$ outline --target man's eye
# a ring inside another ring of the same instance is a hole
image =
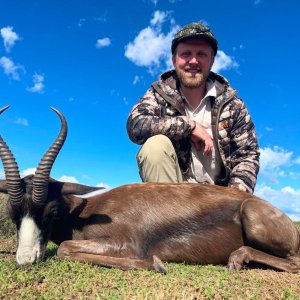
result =
[[[182,55],[181,56],[186,58],[190,56],[190,53],[189,53],[185,52],[187,53],[182,53]]]

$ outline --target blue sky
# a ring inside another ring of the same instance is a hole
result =
[[[211,27],[219,42],[219,51],[213,68],[228,79],[246,104],[256,125],[261,151],[261,168],[255,193],[268,200],[287,213],[295,220],[300,220],[300,127],[297,122],[299,118],[300,102],[297,90],[300,64],[298,51],[300,42],[299,27],[300,2],[296,0],[284,1],[274,0],[216,1],[188,0],[152,0],[119,1],[62,0],[34,1],[0,0],[0,106],[11,105],[10,109],[0,116],[0,133],[11,149],[19,164],[20,172],[24,175],[32,171],[56,136],[60,127],[59,118],[49,109],[51,105],[62,111],[68,120],[69,128],[68,138],[52,170],[51,176],[57,179],[73,181],[91,185],[105,185],[111,187],[140,181],[135,159],[139,147],[130,142],[127,136],[125,125],[130,110],[150,85],[164,71],[170,68],[170,46],[173,34],[182,26],[193,21],[203,21]],[[0,179],[4,176],[1,164]]]

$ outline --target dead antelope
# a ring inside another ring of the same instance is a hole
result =
[[[299,233],[291,220],[282,212],[265,201],[242,191],[218,186],[195,184],[171,184],[145,183],[125,185],[91,197],[79,196],[99,188],[70,183],[59,182],[49,177],[52,166],[67,136],[67,124],[63,115],[54,108],[61,121],[61,129],[59,135],[41,160],[34,175],[20,178],[18,167],[13,155],[4,141],[0,136],[0,154],[3,164],[6,180],[0,180],[0,192],[9,194],[8,208],[12,219],[16,225],[18,242],[16,260],[19,265],[43,260],[46,244],[50,240],[58,244],[58,257],[90,262],[99,265],[124,269],[145,268],[165,272],[162,261],[173,262],[183,262],[191,264],[227,264],[229,268],[237,270],[251,262],[262,264],[282,271],[295,272],[300,271],[299,246]],[[0,114],[7,108],[0,109]]]

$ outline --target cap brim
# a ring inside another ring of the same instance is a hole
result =
[[[217,43],[215,39],[208,36],[204,34],[200,33],[196,33],[188,36],[184,36],[177,39],[172,48],[173,52],[178,45],[180,43],[190,39],[197,38],[205,40],[210,44],[213,49],[215,54],[216,54],[218,46],[217,47]]]
[[[184,41],[189,39],[196,38],[203,39],[210,43],[210,44],[214,46],[213,49],[216,45],[216,43],[214,39],[204,34],[198,34],[200,33],[196,34],[198,33],[184,37],[182,37],[177,40],[177,44]]]

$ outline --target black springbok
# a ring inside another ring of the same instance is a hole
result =
[[[61,120],[61,131],[38,165],[35,175],[20,177],[18,167],[13,155],[0,135],[0,154],[3,164],[6,180],[0,180],[0,192],[9,194],[8,208],[12,219],[16,225],[18,242],[16,258],[19,265],[31,263],[42,260],[48,240],[58,243],[58,257],[90,262],[99,265],[124,269],[139,268],[153,269],[160,272],[166,272],[162,261],[173,262],[183,262],[191,264],[227,264],[230,269],[239,269],[250,262],[254,262],[287,272],[296,272],[300,271],[299,246],[299,234],[293,222],[282,212],[265,201],[247,193],[234,189],[210,185],[192,184],[176,184],[144,183],[125,185],[91,197],[80,196],[99,188],[70,183],[59,182],[49,177],[52,166],[67,136],[67,123],[62,113],[52,107]],[[4,107],[0,110],[0,114],[8,108]]]

